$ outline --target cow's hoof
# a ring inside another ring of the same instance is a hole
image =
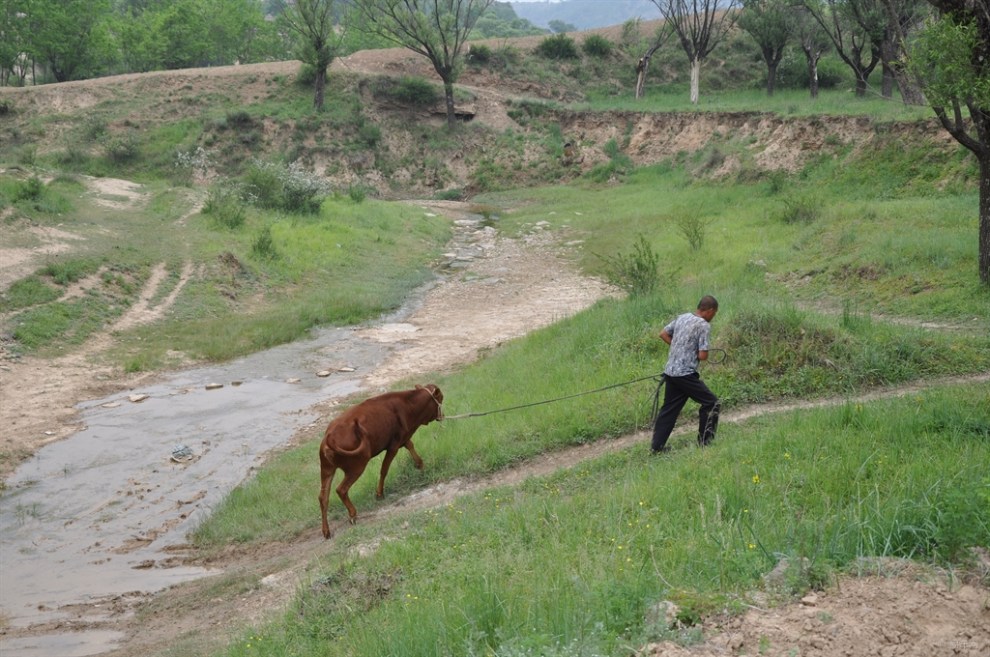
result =
[[[356,516],[354,517],[350,517],[349,519],[349,523],[352,525],[356,524]]]

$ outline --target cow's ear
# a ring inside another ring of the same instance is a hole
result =
[[[419,384],[416,384],[415,387],[415,389],[423,389],[423,386]]]

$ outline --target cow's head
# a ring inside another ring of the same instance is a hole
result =
[[[436,415],[433,420],[439,421],[443,420],[443,412],[442,408],[443,398],[443,394],[439,387],[433,384],[428,384],[424,386],[420,385],[416,385],[416,389],[422,389],[427,391],[436,405]]]

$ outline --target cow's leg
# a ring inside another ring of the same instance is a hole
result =
[[[330,460],[326,458],[321,450],[320,454],[321,470],[321,486],[319,496],[322,524],[322,532],[325,539],[329,539],[331,534],[327,517],[329,490],[336,471],[336,467]]]
[[[422,460],[416,451],[414,446],[411,440],[407,440],[405,447],[409,452],[414,462],[414,466],[418,469],[423,469],[424,465]]]
[[[344,476],[343,480],[336,490],[337,494],[348,511],[350,524],[354,524],[356,521],[357,512],[349,497],[348,493],[350,488],[363,472],[368,462],[366,461],[362,463],[354,466],[350,469],[344,469]]]
[[[376,498],[381,500],[384,496],[384,483],[392,461],[397,453],[397,448],[395,449],[388,449],[383,458],[378,484],[376,490]]]

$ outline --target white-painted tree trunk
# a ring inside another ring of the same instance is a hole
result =
[[[691,63],[690,92],[690,99],[691,103],[697,105],[699,98],[700,70],[701,62],[699,58],[694,58]]]

